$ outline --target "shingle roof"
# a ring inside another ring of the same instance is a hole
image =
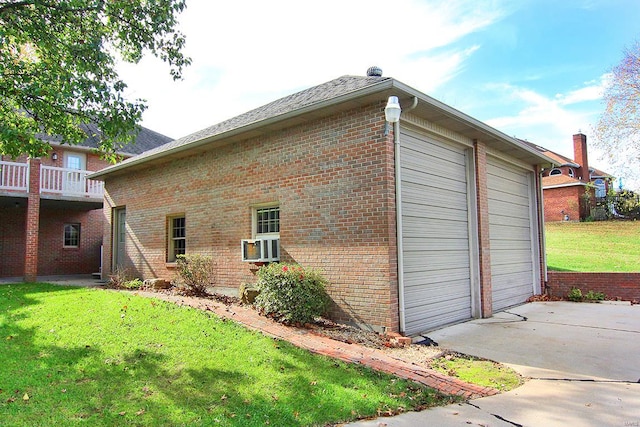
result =
[[[575,178],[571,177],[567,175],[553,175],[547,176],[542,178],[542,187],[545,188],[557,186],[565,186],[586,185],[585,182],[579,180]]]
[[[551,160],[526,145],[447,105],[415,90],[392,78],[379,76],[344,76],[282,98],[242,114],[140,154],[115,165],[94,173],[91,178],[96,179],[124,171],[129,168],[164,159],[170,156],[179,156],[217,141],[232,141],[237,137],[241,138],[260,134],[284,125],[301,123],[308,119],[331,113],[336,108],[348,108],[377,100],[382,101],[381,95],[403,95],[415,102],[420,98],[421,102],[413,106],[415,114],[419,114],[427,120],[434,120],[439,126],[455,129],[471,139],[484,139],[488,144],[497,146],[522,160],[548,164]]]
[[[369,76],[365,77],[359,76],[343,76],[338,78],[282,98],[232,118],[193,133],[158,147],[153,148],[136,157],[139,161],[139,159],[187,145],[193,142],[198,141],[254,123],[275,117],[313,105],[387,80],[392,78]]]
[[[523,140],[519,140],[534,148],[548,157],[552,159],[556,162],[556,166],[569,166],[577,168],[581,166],[576,161],[567,157],[531,142]],[[613,176],[603,171],[590,166],[589,168],[591,173],[591,177],[611,177]]]
[[[147,128],[141,126],[135,142],[136,143],[127,145],[117,151],[122,154],[129,155],[137,155],[149,150],[165,144],[173,140],[173,138],[164,135]],[[99,139],[97,136],[100,132],[95,124],[81,126],[88,136],[85,140],[75,145],[87,148],[98,148]],[[50,143],[57,144],[61,144],[63,140],[59,137],[40,134],[37,137]]]

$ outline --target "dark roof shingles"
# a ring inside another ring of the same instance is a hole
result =
[[[391,79],[386,77],[343,76],[338,78],[282,98],[214,125],[145,152],[135,158],[142,158],[174,149],[207,138],[264,120],[272,118],[340,96]]]

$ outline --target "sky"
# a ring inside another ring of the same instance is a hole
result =
[[[128,85],[127,97],[145,99],[149,107],[143,117],[143,126],[177,139],[280,98],[344,75],[365,75],[368,67],[375,65],[381,68],[384,76],[392,77],[509,135],[530,141],[568,157],[573,158],[572,135],[580,131],[590,138],[604,105],[600,99],[609,72],[622,58],[624,49],[640,38],[640,0],[325,0],[318,2],[278,0],[235,0],[231,1],[187,0],[187,8],[180,16],[180,28],[187,38],[186,53],[193,61],[181,81],[172,81],[168,65],[148,55],[139,64],[119,64],[120,75]],[[589,144],[589,165],[623,178],[624,187],[640,190],[640,177],[612,168],[600,151]]]

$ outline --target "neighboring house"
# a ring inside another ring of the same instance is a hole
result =
[[[612,185],[613,176],[589,166],[587,148],[587,136],[581,133],[573,135],[574,156],[573,160],[547,149],[531,143],[527,143],[554,161],[554,165],[542,171],[542,179],[545,221],[574,221],[583,220],[590,216],[597,200],[605,197]]]
[[[217,265],[217,286],[237,289],[242,283],[253,283],[259,263],[243,261],[244,257],[258,261],[279,260],[321,269],[330,284],[328,290],[332,301],[331,318],[375,330],[400,331],[408,336],[475,317],[489,317],[495,311],[524,302],[532,295],[540,293],[544,275],[539,171],[552,162],[538,151],[394,79],[383,77],[374,71],[367,76],[345,76],[283,98],[90,175],[105,182],[104,276],[117,267],[124,267],[141,278],[175,278],[175,257],[186,252],[212,255]],[[391,96],[398,97],[403,110],[399,123],[385,126],[385,105]],[[242,239],[259,239],[256,246]]]
[[[101,253],[103,225],[103,182],[88,179],[86,175],[110,165],[95,154],[96,137],[90,137],[80,145],[67,145],[54,138],[48,138],[53,148],[46,158],[28,159],[24,156],[14,160],[7,156],[0,156],[0,277],[23,278],[27,281],[35,281],[37,276],[99,273],[101,266]],[[127,147],[127,152],[120,154],[126,158],[166,143],[172,139],[142,127],[135,144]],[[97,129],[87,128],[88,135],[95,134]]]

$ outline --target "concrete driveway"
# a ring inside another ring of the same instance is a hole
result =
[[[434,331],[427,335],[442,347],[504,363],[529,379],[524,385],[507,393],[415,413],[350,424],[358,427],[459,426],[609,426],[631,427],[640,425],[640,307],[619,303],[603,303],[537,302],[519,306],[497,314],[489,319],[476,320]]]

